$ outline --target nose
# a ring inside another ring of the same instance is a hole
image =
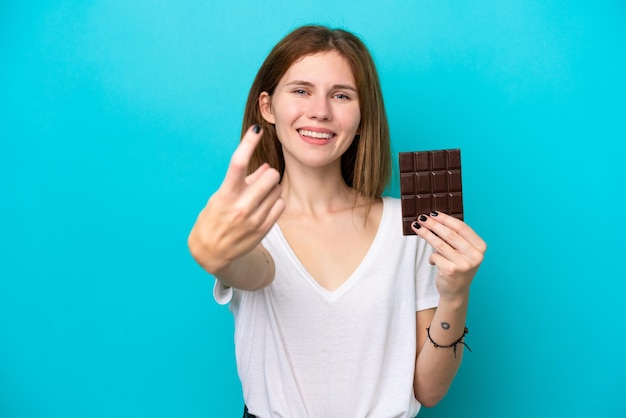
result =
[[[332,111],[331,106],[329,102],[329,98],[322,96],[315,96],[310,99],[309,104],[308,112],[308,117],[312,119],[319,120],[328,121],[332,119]]]

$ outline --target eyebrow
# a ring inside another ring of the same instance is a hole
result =
[[[286,86],[302,86],[309,87],[313,88],[314,87],[313,83],[307,81],[301,80],[294,80],[287,83],[286,82]],[[341,89],[355,91],[353,92],[358,93],[357,89],[354,87],[348,84],[336,84],[332,86],[332,89]]]

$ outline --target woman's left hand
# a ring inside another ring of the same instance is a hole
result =
[[[426,240],[435,250],[429,259],[430,263],[437,266],[439,273],[435,282],[441,298],[452,300],[467,297],[470,285],[479,267],[483,260],[487,245],[467,224],[460,220],[441,212],[434,212],[429,215],[420,215],[412,227],[416,234]]]

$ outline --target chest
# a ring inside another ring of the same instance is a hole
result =
[[[291,220],[280,222],[281,229],[291,249],[303,267],[318,284],[327,290],[333,291],[340,287],[352,274],[364,260],[376,237],[380,221],[380,213],[368,218],[366,222],[356,219],[348,213],[339,215],[316,222],[305,222],[301,220]]]

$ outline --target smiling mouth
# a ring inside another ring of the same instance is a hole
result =
[[[332,133],[328,133],[316,132],[312,131],[303,129],[299,129],[298,132],[300,135],[317,139],[323,139],[328,140],[335,136],[336,135]]]

